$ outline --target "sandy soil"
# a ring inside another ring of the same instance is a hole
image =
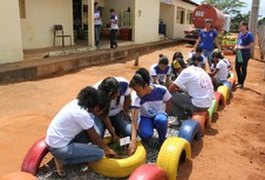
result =
[[[192,144],[193,154],[192,159],[179,167],[179,179],[265,179],[265,125],[264,121],[265,113],[265,104],[264,100],[265,87],[263,77],[265,64],[258,61],[251,60],[249,66],[249,71],[244,90],[238,89],[233,94],[233,98],[230,104],[226,106],[224,110],[219,111],[219,119],[208,128],[202,141]],[[34,141],[45,134],[48,124],[60,108],[76,96],[80,89],[87,85],[92,85],[99,80],[107,76],[123,76],[129,80],[137,68],[133,65],[135,61],[129,61],[125,62],[119,62],[109,65],[91,67],[62,76],[41,80],[24,82],[0,86],[0,155],[0,176],[15,171],[19,171],[24,156]],[[191,48],[187,46],[176,46],[169,48],[160,50],[140,57],[140,66],[149,68],[151,64],[156,62],[160,53],[167,55],[171,59],[174,51],[181,51],[186,57]],[[232,61],[234,56],[229,56]]]

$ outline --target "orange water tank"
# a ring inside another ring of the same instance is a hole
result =
[[[192,17],[193,23],[196,29],[197,28],[204,28],[206,18],[212,20],[213,27],[217,29],[222,29],[225,23],[225,16],[223,13],[223,12],[212,6],[207,4],[203,4],[199,6],[193,11]]]

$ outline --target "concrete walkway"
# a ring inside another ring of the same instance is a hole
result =
[[[160,41],[143,44],[135,44],[132,42],[125,42],[119,44],[119,48],[115,49],[109,49],[106,44],[105,47],[101,47],[101,49],[95,49],[86,47],[82,47],[74,46],[76,47],[58,48],[49,48],[41,50],[33,50],[25,51],[25,60],[19,62],[0,65],[0,83],[8,83],[21,81],[26,80],[32,80],[42,78],[50,77],[55,75],[59,75],[69,71],[93,65],[98,65],[104,63],[110,63],[116,60],[124,59],[127,57],[131,57],[135,58],[138,56],[150,51],[155,50],[159,48],[163,48],[174,45],[180,42],[179,40],[162,40]]]

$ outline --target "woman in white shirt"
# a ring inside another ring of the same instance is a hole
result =
[[[125,78],[121,77],[108,77],[101,81],[97,82],[93,87],[94,87],[103,91],[108,95],[108,97],[111,101],[109,110],[105,112],[102,116],[103,123],[99,124],[97,122],[97,126],[100,131],[100,135],[103,136],[106,128],[108,129],[114,140],[117,139],[116,134],[123,137],[128,136],[130,136],[131,132],[131,122],[129,114],[129,109],[131,105],[131,100],[129,84],[127,80]]]
[[[101,137],[97,133],[94,127],[95,124],[94,119],[95,115],[100,115],[104,111],[109,108],[109,100],[104,92],[88,86],[82,89],[79,93],[76,99],[72,100],[59,111],[50,124],[47,131],[45,141],[50,151],[55,158],[55,163],[58,164],[57,168],[57,174],[60,176],[64,176],[65,172],[63,168],[63,164],[74,164],[86,162],[93,162],[103,158],[104,155],[112,155],[116,156],[116,153],[112,150],[103,142]],[[93,144],[87,144],[90,140]]]

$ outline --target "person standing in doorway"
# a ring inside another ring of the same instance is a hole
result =
[[[212,27],[212,20],[208,19],[206,19],[205,22],[205,28],[200,31],[199,36],[196,42],[194,49],[195,50],[198,46],[202,48],[203,54],[206,58],[207,58],[209,67],[211,67],[212,54],[215,46],[215,43],[218,43],[214,40],[216,39],[218,35],[217,31],[213,28]],[[219,44],[216,44],[219,50]]]
[[[243,88],[244,86],[245,79],[247,74],[247,70],[248,62],[251,56],[251,48],[253,48],[254,44],[254,38],[252,33],[248,31],[248,24],[245,22],[241,22],[239,26],[239,32],[237,40],[237,44],[235,45],[234,50],[235,51],[237,52],[236,58],[235,65],[238,81],[236,85],[239,88]]]
[[[116,41],[116,35],[119,28],[118,25],[118,16],[116,14],[114,9],[110,9],[110,17],[109,21],[110,27],[110,48],[112,48],[116,49],[118,46],[117,42]]]
[[[100,46],[100,38],[101,30],[102,26],[101,13],[98,8],[98,4],[96,1],[94,4],[94,19],[95,35],[95,44],[98,49]]]

